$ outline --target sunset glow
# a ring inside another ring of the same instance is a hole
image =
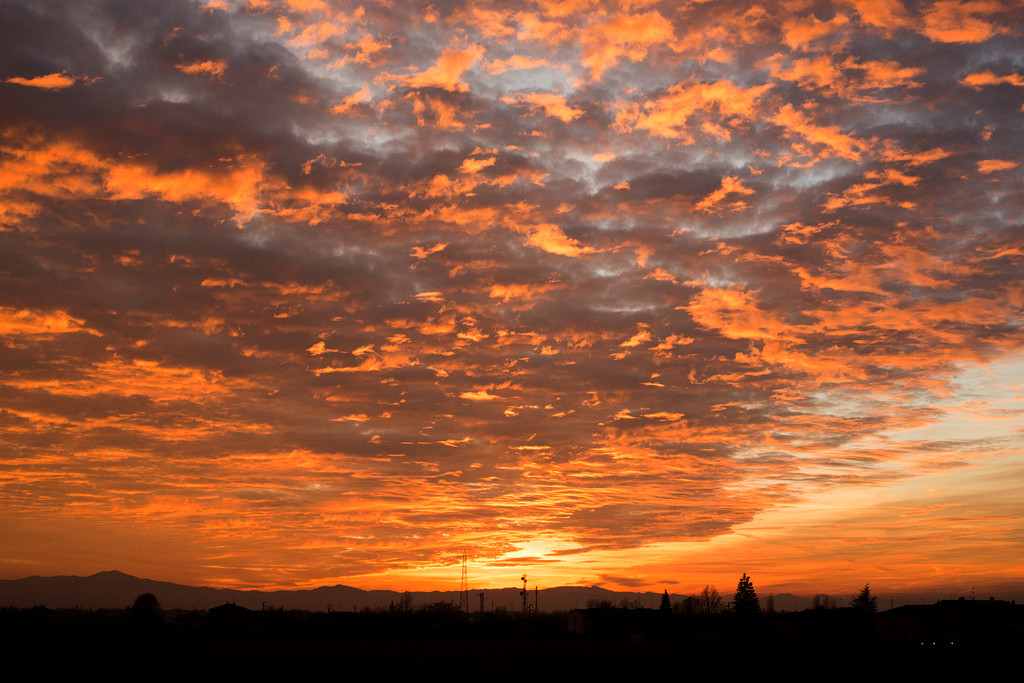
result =
[[[270,0],[41,2],[16,0],[0,6],[0,529],[2,578],[119,570],[156,579],[222,587],[456,589],[464,550],[474,586],[513,586],[523,571],[542,586],[599,584],[612,589],[688,592],[710,583],[729,588],[746,571],[761,590],[848,594],[867,583],[879,591],[1020,584],[1024,581],[1024,3],[858,0],[783,3],[548,0],[521,3]]]

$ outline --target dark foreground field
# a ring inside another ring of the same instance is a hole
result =
[[[34,679],[51,680],[101,677],[106,680],[223,681],[350,680],[354,681],[427,680],[470,681],[697,680],[701,681],[808,680],[852,681],[879,680],[988,680],[1005,658],[979,658],[963,652],[948,650],[895,649],[852,652],[843,649],[741,648],[698,648],[671,644],[571,641],[487,641],[459,639],[236,639],[193,641],[113,640],[85,638],[72,642],[18,643],[7,664],[27,663]]]
[[[33,609],[0,611],[0,631],[9,670],[25,671],[21,679],[66,680],[86,679],[157,681],[391,681],[561,681],[930,680],[988,680],[1020,657],[1020,635],[1017,623],[944,621],[904,613],[867,616],[836,610],[761,616],[745,623],[726,615],[712,619],[687,619],[653,610],[582,610],[569,614],[500,614],[466,615],[448,612],[388,613],[320,613],[244,610],[229,606],[202,612],[89,611]]]

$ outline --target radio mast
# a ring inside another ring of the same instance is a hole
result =
[[[469,600],[468,577],[468,557],[464,548],[461,566],[460,606],[459,607],[460,611],[469,614]]]

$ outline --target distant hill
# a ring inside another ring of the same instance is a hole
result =
[[[0,605],[23,608],[41,605],[54,609],[65,608],[99,609],[129,607],[141,593],[153,593],[164,609],[206,609],[229,602],[252,609],[264,607],[324,611],[330,606],[336,611],[350,611],[366,608],[384,608],[403,599],[403,592],[387,590],[368,591],[343,585],[327,586],[309,590],[275,591],[257,591],[196,587],[135,577],[118,571],[106,571],[85,577],[72,576],[34,577],[12,580],[0,580]],[[559,587],[529,592],[529,605],[536,603],[541,611],[555,611],[586,607],[589,601],[609,601],[616,605],[626,602],[646,607],[658,607],[662,595],[655,593],[621,593],[597,587]],[[500,608],[515,610],[522,608],[522,598],[518,587],[470,591],[470,607],[473,612],[480,609],[479,593],[483,592],[485,610]],[[445,601],[459,604],[459,591],[409,592],[414,607]]]
[[[343,585],[327,586],[309,590],[259,591],[196,587],[135,577],[118,571],[106,571],[84,577],[72,576],[34,577],[12,580],[0,580],[0,606],[98,609],[129,607],[141,593],[153,593],[164,609],[204,610],[229,602],[252,609],[278,608],[326,612],[328,605],[335,611],[352,611],[367,608],[386,608],[403,600],[403,592],[387,590],[364,590]],[[595,586],[579,587],[567,586],[530,591],[528,598],[531,605],[536,601],[541,612],[566,611],[600,602],[655,608],[660,605],[661,592],[617,592]],[[473,612],[480,610],[480,593],[484,593],[484,609],[522,610],[522,600],[519,587],[499,589],[471,590],[469,606]],[[933,596],[917,594],[879,595],[879,609],[908,604],[929,604],[940,598],[958,597],[944,592]],[[459,591],[409,592],[413,608],[440,602],[459,604]],[[811,607],[813,598],[782,593],[773,595],[775,611],[799,611]],[[1011,594],[1000,594],[1003,599],[1015,598],[1022,593],[1020,585],[1006,586]],[[850,596],[831,596],[839,604],[848,603]],[[723,590],[722,597],[726,603],[731,597],[731,591]],[[685,595],[671,594],[673,603],[682,600]],[[761,605],[765,608],[767,594],[761,593]]]

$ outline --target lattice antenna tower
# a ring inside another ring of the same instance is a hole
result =
[[[461,566],[460,604],[459,609],[464,613],[469,613],[468,567],[468,557],[464,549]]]

